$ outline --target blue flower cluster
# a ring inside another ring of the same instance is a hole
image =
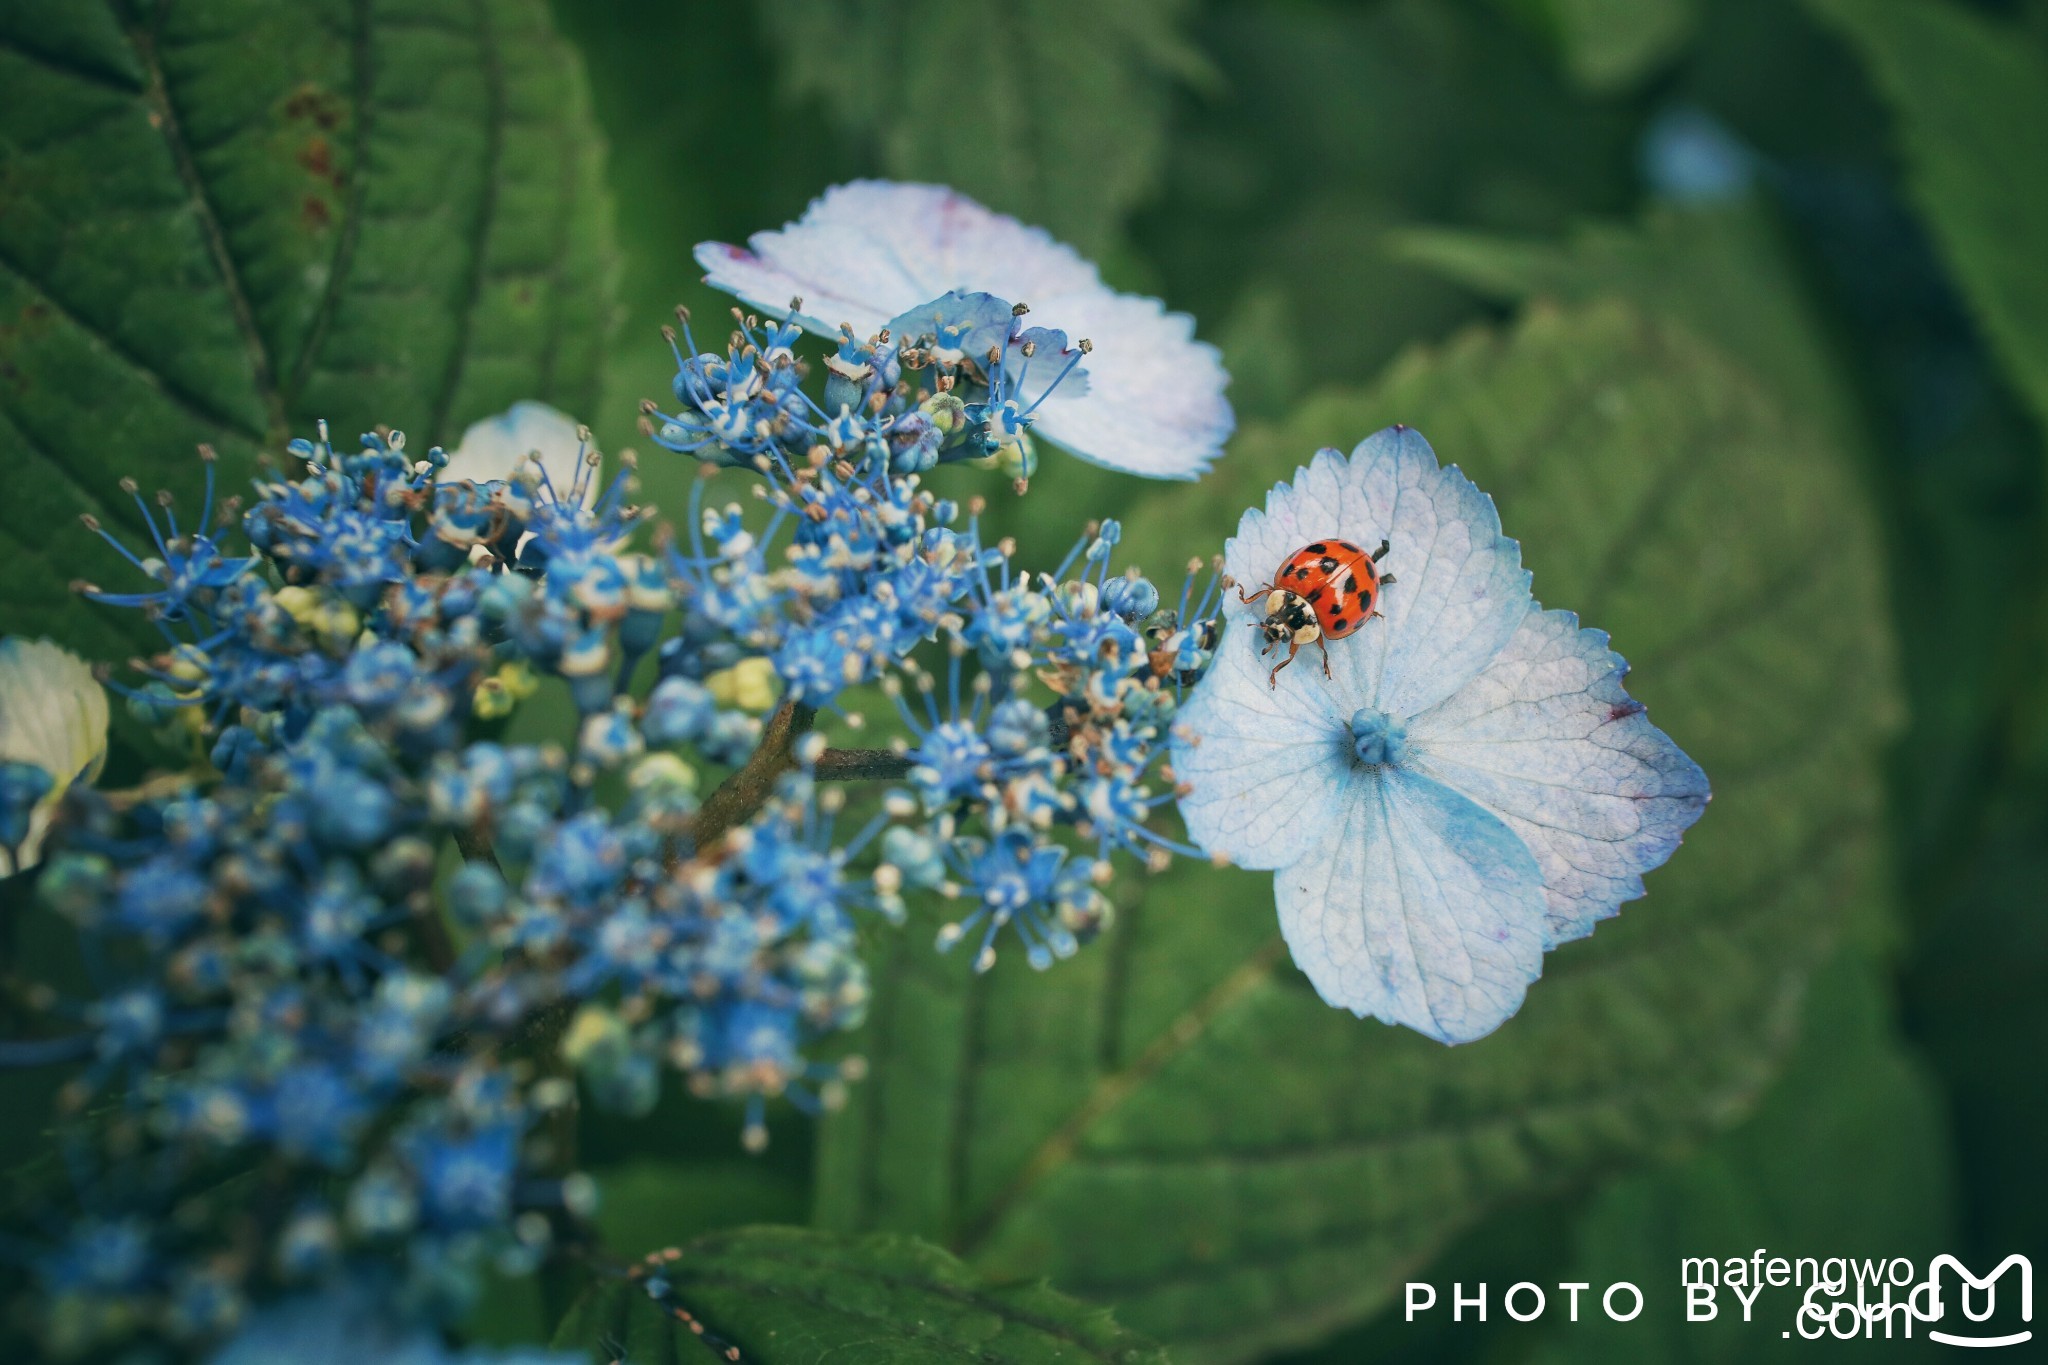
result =
[[[598,1195],[574,1159],[576,1105],[644,1114],[672,1071],[695,1093],[743,1101],[750,1147],[764,1142],[766,1103],[830,1104],[859,1063],[814,1061],[813,1045],[860,1022],[868,990],[856,938],[863,919],[900,920],[913,893],[962,903],[939,946],[967,940],[986,971],[1007,928],[1041,969],[1102,929],[1114,859],[1191,852],[1148,825],[1172,788],[1157,776],[1177,701],[1211,658],[1219,580],[1197,564],[1176,603],[1113,561],[1117,524],[1092,525],[1052,573],[1027,573],[980,533],[980,508],[936,495],[924,477],[957,460],[1000,466],[1022,487],[1037,465],[1029,430],[1047,398],[1086,391],[1088,343],[1024,323],[1024,301],[950,287],[863,337],[849,326],[806,359],[799,327],[741,313],[723,354],[678,346],[674,413],[649,412],[658,444],[758,478],[759,512],[708,506],[698,479],[682,528],[653,527],[628,456],[608,475],[585,430],[565,449],[525,422],[563,419],[523,404],[491,439],[531,439],[532,455],[490,472],[478,447],[413,455],[395,430],[338,447],[324,426],[258,479],[248,504],[217,500],[210,452],[199,518],[181,523],[173,496],[138,501],[150,543],[135,550],[95,523],[143,577],[135,589],[79,585],[90,601],[144,611],[164,646],[111,688],[191,761],[129,792],[73,786],[52,820],[37,892],[78,929],[101,984],[67,1036],[0,1046],[0,1064],[69,1060],[76,1208],[26,1252],[34,1316],[51,1342],[74,1350],[136,1329],[193,1342],[229,1335],[254,1299],[384,1275],[416,1321],[447,1321],[467,1310],[485,1271],[524,1273],[572,1238]],[[821,708],[851,717],[851,688],[892,697],[903,729],[885,748],[833,749],[810,727]],[[506,720],[542,687],[567,695],[577,718],[567,734],[521,742]],[[1119,438],[1165,444],[1140,412],[1124,413]],[[50,794],[46,781],[10,805],[26,811]]]
[[[1199,593],[1200,564],[1191,565],[1177,605],[1163,609],[1157,587],[1136,573],[1115,574],[1110,561],[1121,530],[1113,521],[1094,526],[1056,570],[1033,581],[999,558],[976,576],[967,610],[942,619],[949,655],[941,676],[910,663],[885,683],[908,737],[895,746],[908,763],[909,788],[892,799],[904,822],[891,832],[888,867],[908,886],[936,888],[969,904],[965,917],[940,931],[942,951],[977,932],[976,970],[990,968],[1001,931],[1014,928],[1033,966],[1043,969],[1104,928],[1111,908],[1100,888],[1112,878],[1112,854],[1122,850],[1154,865],[1174,853],[1201,854],[1149,828],[1149,813],[1174,799],[1173,789],[1148,786],[1183,690],[1205,671],[1215,644],[1214,613],[1220,608],[1220,577],[1212,573]],[[1066,843],[1047,836],[1062,827],[1079,836]],[[1040,688],[1055,695],[1049,706],[1035,699]]]
[[[668,449],[714,456],[740,466],[780,465],[785,472],[801,459],[880,464],[896,474],[920,474],[944,463],[971,461],[1029,480],[1038,465],[1029,430],[1038,408],[1065,385],[1084,390],[1088,381],[1080,362],[1094,347],[1086,338],[1074,344],[1058,329],[1022,325],[1030,306],[985,293],[954,290],[897,316],[870,337],[859,339],[851,324],[841,324],[837,348],[827,356],[823,404],[802,389],[793,348],[803,331],[796,322],[766,322],[735,308],[736,326],[724,354],[698,353],[687,312],[681,313],[682,337],[672,389],[682,409],[671,416],[650,405],[646,413],[649,436]]]

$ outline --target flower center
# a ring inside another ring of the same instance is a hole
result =
[[[1375,766],[1399,764],[1406,753],[1406,727],[1401,721],[1380,710],[1368,707],[1356,711],[1350,722],[1354,754],[1360,763]]]

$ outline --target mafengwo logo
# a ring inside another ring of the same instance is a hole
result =
[[[1959,1304],[1963,1318],[1973,1324],[1988,1322],[1995,1317],[1997,1309],[1997,1282],[2008,1271],[2017,1269],[2019,1321],[2030,1324],[2032,1319],[2032,1266],[2027,1257],[2017,1254],[2009,1256],[1987,1277],[1981,1280],[1951,1255],[1944,1254],[1936,1258],[1930,1267],[1928,1281],[1934,1292],[1932,1321],[1942,1320],[1945,1312],[1939,1291],[1943,1269],[1952,1270],[1958,1278]],[[1940,1330],[1929,1330],[1930,1339],[1952,1345],[1983,1347],[2018,1345],[2031,1340],[2031,1329],[2000,1335],[1959,1335]],[[1972,1293],[1982,1293],[1981,1312],[1972,1300]]]
[[[2027,1256],[2012,1253],[1982,1276],[1952,1254],[1936,1255],[1922,1271],[1911,1258],[1784,1257],[1759,1249],[1747,1257],[1686,1257],[1678,1264],[1683,1323],[1698,1324],[1735,1319],[1786,1338],[1841,1341],[1924,1340],[1946,1346],[1982,1349],[2018,1346],[2032,1341],[2033,1269]],[[1660,1315],[1644,1312],[1649,1300],[1636,1284],[1620,1280],[1604,1286],[1562,1281],[1550,1292],[1532,1282],[1516,1283],[1498,1298],[1498,1306],[1517,1323],[1534,1323],[1559,1306],[1565,1331],[1596,1311],[1615,1324],[1647,1325]],[[1409,1323],[1447,1303],[1453,1322],[1485,1322],[1489,1311],[1489,1285],[1455,1284],[1446,1300],[1431,1283],[1411,1282],[1406,1285],[1405,1318]]]

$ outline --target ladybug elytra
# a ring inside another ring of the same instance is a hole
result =
[[[1330,676],[1326,640],[1347,637],[1376,615],[1380,589],[1395,582],[1394,576],[1380,573],[1377,563],[1389,553],[1386,540],[1371,554],[1349,541],[1330,539],[1314,542],[1288,556],[1268,584],[1255,591],[1267,594],[1264,620],[1253,625],[1264,637],[1262,656],[1281,643],[1288,646],[1287,655],[1269,673],[1269,685],[1277,686],[1277,673],[1291,663],[1302,646],[1313,642],[1322,650],[1324,676]],[[1240,589],[1240,600],[1249,603],[1254,597]]]

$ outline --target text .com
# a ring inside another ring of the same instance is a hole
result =
[[[1873,1258],[1782,1256],[1760,1248],[1747,1256],[1681,1258],[1678,1279],[1686,1323],[1734,1320],[1810,1340],[1925,1338],[1945,1345],[1982,1348],[2017,1345],[2031,1340],[2033,1293],[2031,1261],[2013,1253],[1981,1276],[1954,1255],[1938,1255],[1922,1265],[1907,1257]],[[1560,1282],[1548,1288],[1525,1280],[1498,1291],[1487,1283],[1450,1285],[1445,1292],[1426,1282],[1408,1282],[1405,1295],[1405,1320],[1447,1312],[1453,1322],[1484,1322],[1494,1310],[1520,1323],[1532,1323],[1554,1312],[1573,1324],[1596,1312],[1616,1323],[1634,1323],[1645,1314],[1646,1297],[1635,1283]]]

